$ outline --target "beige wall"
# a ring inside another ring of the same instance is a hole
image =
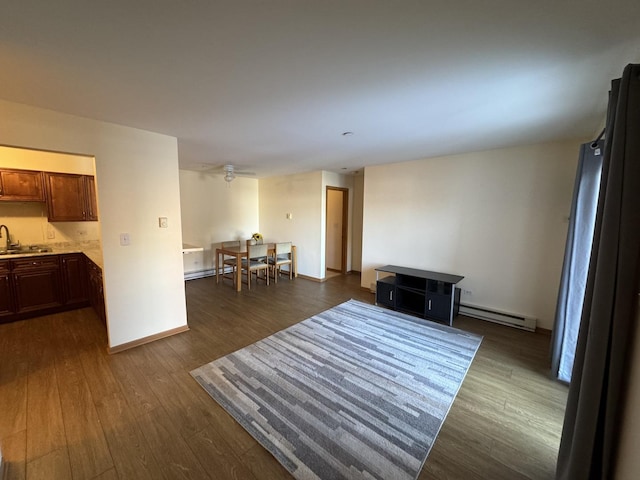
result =
[[[291,240],[297,249],[298,273],[310,277],[319,279],[324,277],[324,231],[323,227],[324,211],[324,197],[322,181],[322,171],[309,173],[259,179],[259,207],[260,229],[266,240],[287,241]],[[287,213],[293,214],[291,219],[286,218]]]
[[[215,250],[212,251],[212,245],[227,240],[246,240],[255,232],[259,232],[258,205],[258,179],[237,176],[228,187],[222,175],[214,175],[184,170],[180,170],[180,189],[182,220],[182,235],[184,243],[205,248],[203,253],[189,254],[185,259],[185,272],[193,271],[208,270],[214,267],[214,258]]]
[[[74,173],[86,175],[95,175],[95,164],[93,156],[87,156],[64,153],[52,152],[22,148],[16,148],[0,145],[0,166],[7,168],[48,171],[52,172],[67,173]]]
[[[352,245],[351,252],[352,256],[351,269],[357,272],[360,272],[362,268],[362,239],[363,217],[363,203],[364,175],[362,174],[358,174],[353,176],[353,183],[354,187],[353,192],[353,206],[352,225],[351,229],[352,233]]]
[[[181,246],[182,242],[180,208],[177,142],[176,138],[8,102],[0,101],[0,144],[94,156],[102,231],[105,292],[110,346],[113,347],[145,337],[186,326],[186,311]],[[130,246],[119,246],[120,233],[129,233],[131,242]],[[169,228],[158,229],[158,219],[161,215],[169,218]]]
[[[9,227],[13,241],[18,241],[22,244],[50,244],[62,242],[78,242],[100,240],[100,222],[62,222],[48,223],[46,205],[38,202],[0,202],[0,224],[5,224]],[[95,175],[95,166],[93,157],[82,156],[0,146],[0,168],[11,168],[91,175]]]
[[[519,147],[365,168],[362,269],[362,286],[368,288],[375,280],[375,267],[387,264],[393,264],[463,275],[462,287],[473,294],[462,298],[464,302],[537,317],[541,328],[552,328],[580,141],[575,141]]]

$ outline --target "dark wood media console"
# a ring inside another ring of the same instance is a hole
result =
[[[396,310],[452,325],[453,319],[458,313],[460,294],[460,289],[455,287],[464,277],[462,276],[391,265],[376,268],[376,304]],[[379,272],[395,274],[379,279]]]

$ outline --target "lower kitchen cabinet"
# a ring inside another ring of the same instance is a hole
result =
[[[93,309],[104,324],[106,324],[106,316],[104,300],[103,280],[101,268],[92,261],[87,259],[89,284],[89,301]]]
[[[64,290],[64,301],[65,305],[80,304],[86,305],[89,300],[89,294],[87,286],[88,280],[86,265],[87,260],[84,254],[78,253],[68,254],[60,255],[60,261],[61,261]]]
[[[57,255],[39,257],[31,257],[12,260],[12,271],[11,275],[14,289],[15,311],[18,314],[61,306],[64,300],[60,274],[59,259]]]
[[[106,323],[101,269],[80,252],[71,254],[32,256],[0,260],[0,323],[8,322],[92,305],[102,321]]]
[[[13,304],[13,300],[10,285],[10,265],[9,261],[0,261],[0,323],[10,320],[12,315],[14,315],[15,311]]]

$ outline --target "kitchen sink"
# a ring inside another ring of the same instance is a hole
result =
[[[35,245],[31,246],[25,246],[17,248],[12,248],[0,250],[0,255],[34,254],[52,252],[51,248],[47,247],[43,247]]]

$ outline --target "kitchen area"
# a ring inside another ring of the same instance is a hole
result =
[[[95,176],[95,159],[87,156],[0,146],[0,323],[15,321],[67,310],[92,306],[101,320],[106,325],[102,271],[102,256]]]

